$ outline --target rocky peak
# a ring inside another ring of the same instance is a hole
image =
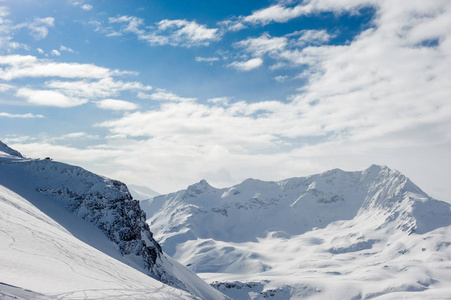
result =
[[[1,141],[0,142],[0,152],[2,152],[12,156],[17,156],[15,157],[23,158],[22,154],[19,152],[11,148],[5,144]]]

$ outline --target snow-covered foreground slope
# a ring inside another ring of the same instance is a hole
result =
[[[15,292],[21,297],[26,289],[46,295],[58,295],[69,298],[83,297],[108,299],[112,297],[156,299],[178,298],[189,299],[194,295],[206,299],[224,299],[223,295],[207,284],[193,273],[163,253],[158,243],[154,240],[137,201],[132,199],[125,185],[119,182],[93,174],[81,168],[51,161],[50,159],[40,160],[27,159],[5,145],[0,143],[0,241],[0,295]],[[163,282],[173,287],[166,286]]]
[[[449,204],[430,198],[403,175],[386,167],[372,166],[362,172],[348,172],[334,170],[304,178],[294,178],[276,182],[266,182],[250,179],[232,188],[216,189],[202,181],[180,192],[156,197],[141,204],[149,217],[148,222],[156,238],[173,257],[198,273],[221,291],[235,299],[294,299],[298,298],[321,299],[389,299],[412,298],[449,299],[451,292],[451,213]]]
[[[60,299],[71,298],[115,298],[166,299],[170,298],[179,299],[191,299],[195,297],[183,291],[166,285],[126,265],[83,242],[62,226],[24,198],[1,185],[0,188],[0,267],[0,298],[7,298],[7,295],[31,299],[38,298],[38,293],[44,298],[54,296]],[[48,203],[45,207],[66,220],[66,224],[79,227],[77,231],[85,233],[83,239],[93,240],[102,248],[114,252],[111,242],[99,231],[92,225],[67,212],[56,203]],[[23,288],[33,291],[26,293]],[[37,201],[49,201],[41,198]]]

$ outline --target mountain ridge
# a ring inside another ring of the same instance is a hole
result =
[[[433,282],[447,282],[446,278],[418,261],[429,261],[430,266],[438,263],[433,257],[446,257],[447,262],[451,259],[450,240],[448,233],[451,229],[451,207],[448,203],[431,198],[403,174],[386,166],[373,165],[362,171],[348,172],[336,169],[305,177],[296,177],[283,180],[266,182],[258,179],[247,179],[241,183],[227,188],[214,188],[204,180],[190,186],[186,189],[141,202],[141,206],[148,214],[148,223],[156,238],[170,255],[196,272],[221,291],[235,299],[296,299],[301,298],[322,299],[329,297],[364,299],[397,292],[421,291],[426,293]],[[383,280],[380,287],[375,287],[376,275],[369,283],[354,275],[349,266],[340,263],[346,260],[359,262],[354,268],[370,265],[373,273],[386,272],[386,276],[400,279],[396,281]],[[423,268],[428,270],[426,274],[401,273],[402,267],[390,269],[390,265],[399,265],[403,255],[410,258],[415,264],[409,264],[411,270]],[[348,286],[352,281],[357,282],[359,288]],[[338,283],[333,288],[328,286],[329,281]],[[349,287],[345,290],[337,287],[341,284]],[[404,283],[393,287],[394,282]],[[422,285],[417,282],[429,282]],[[310,280],[315,273],[319,274]]]
[[[48,159],[30,159],[7,153],[0,157],[0,184],[13,191],[17,191],[39,208],[49,214],[63,226],[70,226],[58,214],[54,214],[55,206],[63,208],[84,220],[94,225],[112,242],[119,253],[112,255],[117,259],[130,265],[142,272],[164,283],[205,298],[223,299],[225,297],[208,285],[195,275],[164,254],[160,246],[155,240],[146,222],[145,214],[141,209],[137,200],[133,200],[125,184],[90,172],[80,167],[73,166]],[[11,153],[15,151],[5,145],[2,149],[6,149]],[[53,208],[49,207],[50,203],[54,203]],[[96,247],[95,242],[90,241],[92,245]],[[71,227],[76,232],[77,228]]]

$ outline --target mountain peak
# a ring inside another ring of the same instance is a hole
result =
[[[1,141],[0,142],[0,152],[1,152],[5,153],[9,155],[18,157],[23,158],[22,154],[19,152],[11,148],[5,144]]]

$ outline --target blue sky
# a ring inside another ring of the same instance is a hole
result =
[[[214,186],[229,186],[250,177],[268,180],[307,175],[333,168],[360,170],[374,163],[387,165],[403,172],[427,192],[440,199],[451,201],[451,134],[451,83],[451,40],[451,5],[449,1],[377,1],[373,0],[263,1],[85,1],[0,1],[0,139],[30,157],[53,157],[129,183],[145,185],[161,192],[175,191],[204,178]]]

